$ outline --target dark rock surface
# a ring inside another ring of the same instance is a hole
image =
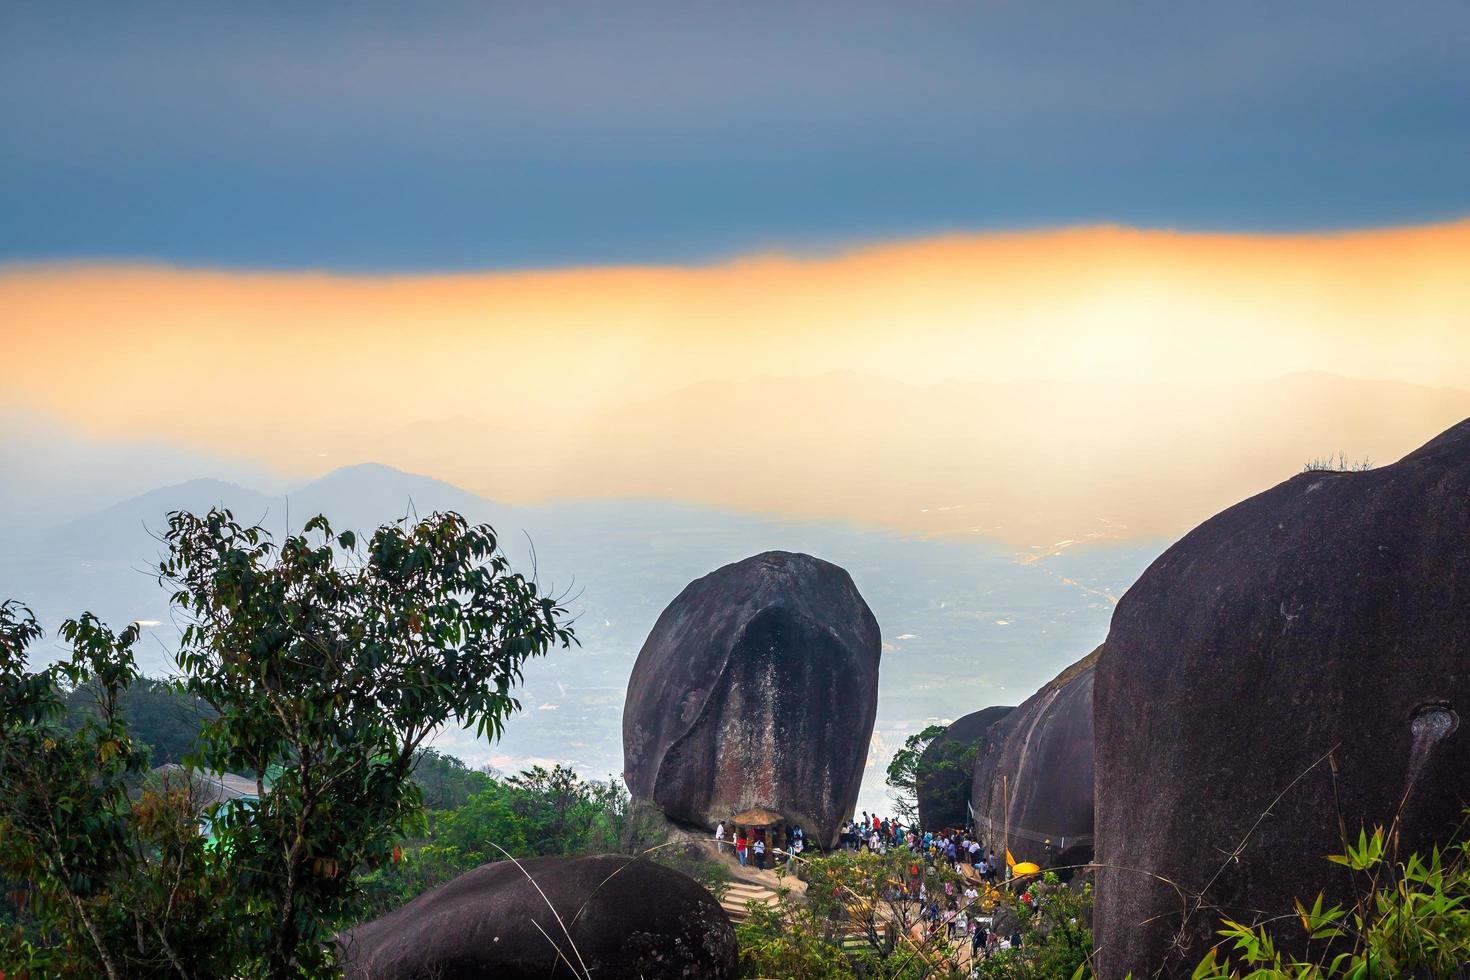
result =
[[[689,584],[660,616],[641,651],[630,678],[623,716],[624,776],[634,796],[651,801],[676,820],[705,827],[754,806],[777,811],[829,847],[856,803],[875,717],[881,644],[878,624],[847,573],[837,566],[803,554],[769,552],[721,568]]]
[[[1000,856],[1007,827],[1011,852],[1017,861],[1047,862],[1046,837],[1053,841],[1051,864],[1079,864],[1091,859],[1094,818],[1093,667],[1099,652],[1095,651],[1060,674],[991,728],[975,764],[971,795],[981,839]]]
[[[619,855],[552,857],[486,864],[424,894],[399,909],[348,932],[339,939],[345,953],[347,980],[467,980],[490,977],[518,980],[570,977],[717,978],[736,976],[736,939],[727,915],[707,890],[685,875],[648,860]]]
[[[1350,900],[1348,873],[1323,857],[1341,851],[1339,815],[1348,832],[1392,822],[1401,805],[1402,856],[1444,839],[1458,823],[1470,794],[1470,735],[1448,712],[1470,709],[1470,431],[1467,420],[1395,464],[1366,472],[1306,472],[1231,508],[1198,527],[1160,557],[1119,602],[1097,671],[1096,697],[1099,876],[1096,922],[1103,977],[1186,975],[1210,943],[1218,910],[1245,921],[1289,911],[1294,897],[1308,902],[1325,889],[1329,902]],[[1175,890],[1143,874],[1110,866],[1167,876],[1207,906],[1186,918]],[[1338,768],[1336,779],[1324,757],[1331,752]]]
[[[992,706],[966,715],[955,721],[921,753],[920,764],[930,768],[930,774],[919,776],[916,787],[920,826],[929,829],[968,826],[969,818],[966,806],[973,774],[973,765],[962,768],[949,767],[936,772],[934,768],[979,744],[992,725],[1014,710],[1014,706]]]

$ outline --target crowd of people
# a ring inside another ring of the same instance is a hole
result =
[[[839,840],[840,846],[851,852],[868,851],[883,854],[895,849],[905,850],[931,867],[942,863],[958,874],[963,874],[962,866],[968,866],[975,877],[992,886],[997,882],[1001,865],[993,848],[987,848],[977,835],[962,829],[946,828],[939,831],[923,831],[916,825],[905,826],[900,822],[862,811],[861,816],[843,825]],[[991,928],[992,920],[980,914],[979,892],[972,883],[961,890],[952,883],[945,883],[941,894],[931,894],[918,865],[911,866],[913,880],[907,887],[920,907],[920,915],[932,933],[943,930],[951,940],[969,940],[973,956],[979,956],[1021,945],[1019,932],[1004,937]]]
[[[921,919],[931,933],[944,931],[950,940],[968,941],[975,957],[1021,945],[1019,932],[1001,935],[991,928],[992,920],[981,914],[977,882],[995,886],[1003,876],[1004,864],[977,834],[964,829],[948,828],[931,832],[865,811],[842,826],[837,846],[849,852],[887,853],[903,849],[917,860],[910,866],[913,880],[902,888],[906,897],[918,902]],[[803,830],[797,825],[786,830],[784,847],[775,847],[775,832],[763,830],[750,833],[734,826],[727,832],[725,821],[719,822],[715,834],[719,848],[731,847],[740,865],[766,869],[768,853],[781,854],[789,865],[807,848]],[[932,895],[922,870],[942,864],[966,879],[963,887],[948,881]],[[1051,864],[1052,842],[1046,841],[1047,866]]]
[[[916,826],[906,827],[898,821],[862,812],[861,817],[844,824],[840,837],[840,846],[849,851],[870,851],[883,854],[895,848],[906,848],[912,853],[921,854],[933,860],[942,860],[958,873],[961,865],[969,865],[980,878],[994,885],[999,875],[999,864],[993,848],[988,849],[978,836],[961,829],[946,829],[939,831],[922,831]]]

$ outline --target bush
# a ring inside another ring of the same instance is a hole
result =
[[[1061,883],[1054,873],[1046,872],[1027,886],[1008,903],[1007,918],[1014,922],[1022,940],[1020,947],[999,951],[983,959],[979,965],[978,976],[984,980],[1051,980],[1071,977],[1086,969],[1092,955],[1093,941],[1090,925],[1093,900],[1091,884],[1085,883],[1076,888]]]
[[[1307,958],[1284,954],[1273,937],[1280,924],[1225,922],[1219,934],[1224,938],[1200,963],[1192,976],[1197,980],[1381,980],[1410,977],[1426,980],[1461,978],[1470,959],[1470,841],[1456,840],[1443,852],[1436,848],[1427,856],[1411,855],[1401,864],[1389,860],[1392,838],[1380,827],[1369,834],[1361,830],[1356,844],[1348,843],[1343,854],[1327,858],[1350,869],[1358,879],[1358,900],[1351,906],[1328,906],[1320,893],[1309,907],[1298,901],[1293,926],[1317,953]]]
[[[963,880],[944,864],[933,865],[901,848],[885,853],[835,854],[801,861],[798,872],[807,885],[804,900],[783,889],[772,908],[752,904],[750,918],[737,927],[743,977],[878,978],[885,980],[922,980],[963,976],[964,941],[951,942],[947,937],[946,919],[962,906]],[[980,910],[974,907],[964,909],[968,916]],[[921,883],[925,901],[919,901]]]

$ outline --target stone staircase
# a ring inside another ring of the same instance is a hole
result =
[[[720,903],[733,921],[744,921],[748,916],[747,902],[754,901],[773,906],[778,900],[775,891],[769,887],[736,880],[729,883]]]

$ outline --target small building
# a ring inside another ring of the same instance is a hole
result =
[[[765,841],[768,848],[783,847],[788,843],[789,828],[784,817],[778,813],[756,806],[732,817],[730,822],[737,837],[743,831],[752,843],[758,839]]]
[[[234,773],[191,770],[177,764],[171,763],[155,768],[152,772],[165,789],[185,789],[190,807],[198,815],[200,832],[212,843],[215,839],[212,816],[207,812],[213,806],[234,801],[250,804],[259,802],[259,786],[254,779]]]
[[[233,800],[259,801],[259,789],[255,780],[239,774],[224,772],[218,773],[187,769],[173,762],[153,769],[153,773],[157,775],[168,788],[187,787],[191,801],[196,809]]]

